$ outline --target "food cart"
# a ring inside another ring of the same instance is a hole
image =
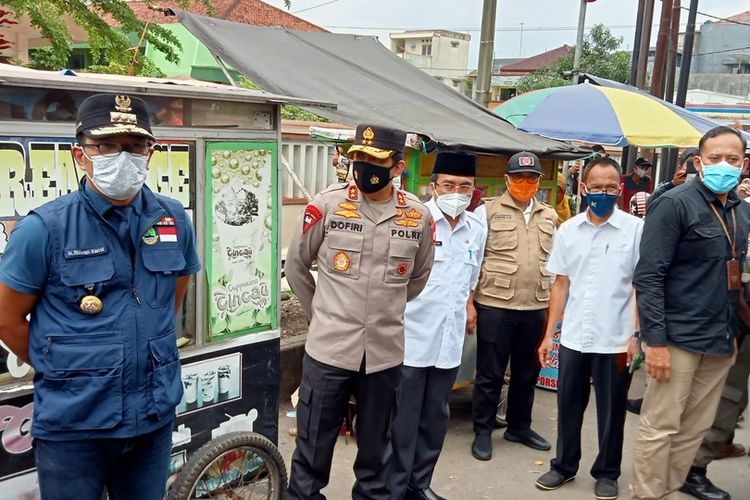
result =
[[[255,470],[255,478],[267,479],[265,498],[280,498],[287,474],[274,445],[277,441],[279,365],[279,194],[278,161],[281,104],[333,107],[327,104],[202,82],[94,75],[61,74],[0,65],[0,256],[16,223],[35,207],[78,188],[80,175],[71,156],[77,106],[89,95],[102,92],[141,96],[149,105],[158,145],[150,163],[148,184],[152,190],[181,201],[194,223],[198,247],[204,269],[193,278],[177,322],[184,394],[176,412],[171,470],[177,496],[199,497],[216,486],[217,476],[232,468],[234,477],[247,482],[244,470]],[[30,429],[33,404],[33,369],[4,348],[0,352],[0,482],[4,498],[38,498]],[[251,456],[236,451],[244,448],[254,452]],[[181,468],[188,473],[175,476]]]

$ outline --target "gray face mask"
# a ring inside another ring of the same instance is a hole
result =
[[[111,199],[120,201],[132,198],[139,192],[147,178],[149,155],[135,155],[124,151],[114,156],[97,155],[90,159],[93,164],[93,178],[88,178],[101,193]]]

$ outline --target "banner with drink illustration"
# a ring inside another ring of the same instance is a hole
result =
[[[208,144],[206,153],[207,207],[206,269],[208,274],[209,340],[213,341],[268,330],[276,326],[276,306],[273,299],[276,295],[278,277],[277,232],[273,221],[277,220],[277,145],[270,142],[217,142]]]

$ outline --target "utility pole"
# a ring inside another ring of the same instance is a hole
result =
[[[638,58],[638,71],[636,81],[636,86],[641,89],[645,88],[647,73],[648,56],[649,52],[655,0],[645,0],[644,12]]]
[[[665,77],[667,62],[667,55],[669,44],[669,35],[671,31],[672,8],[673,4],[672,0],[662,0],[662,5],[653,71],[650,93],[659,98],[664,98]]]
[[[523,31],[524,23],[520,21],[520,34],[519,53],[519,58],[523,57]]]
[[[665,85],[665,100],[671,103],[674,102],[674,96],[678,54],[679,29],[681,14],[681,0],[674,0],[672,14],[670,38],[669,39],[669,47],[667,59],[667,73]]]
[[[587,4],[587,0],[580,0],[577,38],[574,56],[574,61],[571,79],[571,84],[577,84],[580,71],[580,64],[582,52],[585,26],[585,21]]]
[[[632,86],[638,87],[641,49],[644,27],[651,22],[649,17],[648,23],[646,20],[646,4],[648,0],[639,0],[638,4],[636,24],[631,62],[631,73],[629,83]],[[623,148],[621,165],[625,172],[632,172],[637,154],[637,147],[630,145]]]
[[[671,26],[667,59],[667,72],[665,86],[665,94],[664,99],[669,102],[674,102],[674,95],[676,72],[677,67],[679,28],[681,13],[681,0],[674,0],[673,4]],[[674,172],[677,166],[677,156],[678,150],[670,147],[666,158],[667,172],[664,178],[669,179]]]
[[[636,24],[631,61],[631,73],[629,81],[629,85],[636,86],[637,82],[638,63],[640,51],[640,46],[643,28],[643,23],[645,7],[645,0],[639,0],[637,12]]]
[[[490,89],[492,68],[494,49],[494,35],[497,4],[497,0],[483,0],[483,7],[480,41],[479,62],[478,66],[476,100],[479,104],[488,108],[490,97]]]
[[[693,49],[695,30],[695,24],[698,6],[698,0],[691,0],[689,10],[684,42],[683,51],[677,93],[675,102],[678,106],[685,107],[687,90],[691,68]]]
[[[650,92],[653,96],[660,98],[664,98],[664,88],[669,40],[669,34],[671,31],[671,24],[673,0],[661,0],[662,4],[653,70]],[[671,170],[668,159],[670,148],[661,148],[661,150],[654,174],[658,180],[665,180],[669,175]]]

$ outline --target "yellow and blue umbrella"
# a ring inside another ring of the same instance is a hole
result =
[[[617,88],[582,83],[577,85],[543,89],[516,96],[493,110],[520,130],[558,140],[572,140],[620,147],[629,145],[645,147],[695,147],[704,133],[719,124],[644,93]]]

